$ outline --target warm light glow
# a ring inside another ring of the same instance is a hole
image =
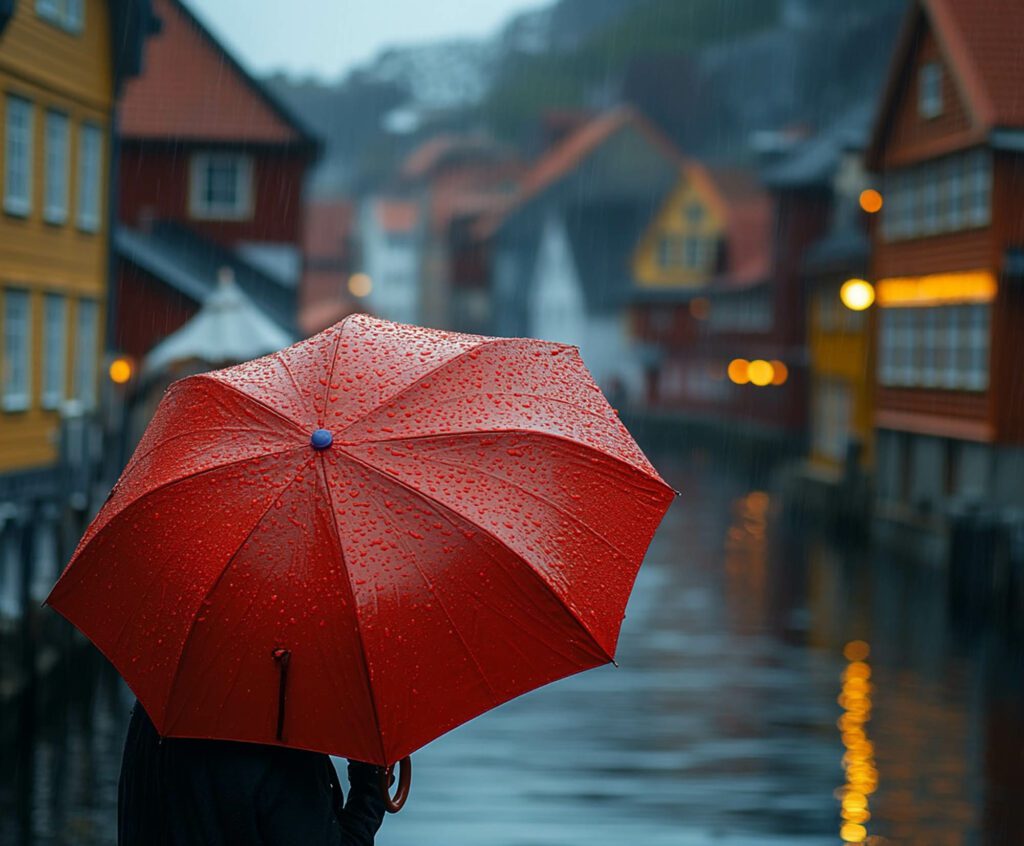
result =
[[[995,277],[987,270],[934,274],[925,276],[889,278],[877,281],[878,301],[881,306],[919,306],[962,303],[981,303],[990,302],[995,298],[997,287]]]
[[[871,717],[873,684],[869,681],[872,672],[866,661],[870,653],[870,646],[860,639],[846,644],[842,653],[849,663],[842,675],[842,686],[837,701],[845,711],[837,721],[845,751],[841,761],[847,782],[835,793],[841,804],[840,815],[843,821],[840,830],[840,838],[848,843],[864,843],[869,835],[865,825],[871,818],[868,797],[877,789],[878,775],[875,765],[874,746],[867,735],[866,726]]]
[[[699,297],[692,300],[689,305],[689,309],[692,316],[698,320],[704,320],[708,318],[710,311],[710,301],[704,297]]]
[[[755,360],[749,363],[748,372],[749,381],[756,386],[766,386],[772,383],[774,378],[774,369],[768,361],[762,360]]]
[[[843,283],[840,290],[840,299],[847,308],[854,311],[863,311],[872,305],[875,300],[875,292],[873,286],[864,279],[852,278]]]
[[[730,380],[737,385],[742,385],[746,384],[750,381],[749,370],[750,362],[744,359],[734,359],[729,363],[727,372]]]
[[[774,373],[771,384],[775,386],[779,386],[785,384],[788,378],[788,368],[782,361],[776,360],[772,360],[768,363],[772,366]]]
[[[840,830],[840,835],[843,840],[852,843],[861,843],[866,838],[867,834],[865,826],[853,823],[845,823]]]
[[[131,379],[133,370],[131,362],[128,358],[120,357],[111,362],[109,368],[109,376],[112,382],[119,384],[125,384]]]
[[[881,210],[883,203],[883,198],[880,192],[875,189],[870,188],[861,192],[859,199],[860,206],[862,210],[870,214],[874,214]]]
[[[855,640],[846,644],[843,654],[848,661],[855,662],[863,662],[870,656],[870,647],[864,640]]]
[[[349,291],[353,296],[362,298],[370,294],[373,286],[370,276],[364,273],[356,273],[349,278],[347,287]]]

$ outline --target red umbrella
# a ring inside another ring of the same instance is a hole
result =
[[[535,687],[612,660],[623,614],[641,559],[673,496],[597,389],[574,347],[531,340],[490,338],[422,329],[357,315],[281,352],[231,368],[181,379],[169,388],[133,457],[47,601],[89,637],[118,669],[163,736],[230,739],[310,749],[389,766],[460,723]]]

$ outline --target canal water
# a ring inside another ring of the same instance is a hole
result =
[[[944,578],[936,568],[923,568],[776,519],[779,504],[769,485],[699,455],[664,469],[683,496],[673,505],[641,571],[621,635],[618,666],[595,670],[536,691],[452,732],[416,754],[412,796],[403,813],[387,819],[377,842],[386,846],[610,846],[803,846],[849,842],[973,846],[1024,843],[1024,655],[980,624],[953,624]],[[56,674],[31,711],[9,711],[0,771],[0,844],[112,844],[120,750],[132,697],[97,656],[88,652]]]

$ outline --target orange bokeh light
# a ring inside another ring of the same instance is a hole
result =
[[[863,190],[859,197],[859,203],[862,210],[870,214],[874,214],[881,210],[884,201],[880,192],[872,188]]]

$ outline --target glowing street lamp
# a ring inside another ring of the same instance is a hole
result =
[[[769,385],[773,382],[775,375],[774,368],[768,361],[762,360],[755,360],[750,362],[748,369],[748,374],[750,382],[756,386],[761,387]]]
[[[347,285],[349,291],[353,296],[361,298],[368,296],[371,292],[373,287],[371,277],[365,273],[355,273],[349,279]]]
[[[873,188],[869,188],[861,192],[859,196],[859,203],[862,210],[867,213],[874,214],[881,210],[884,201],[880,192]]]
[[[109,365],[108,374],[112,382],[118,385],[123,385],[127,383],[131,380],[133,373],[133,367],[130,359],[122,356],[114,359]]]
[[[840,290],[840,298],[845,307],[853,311],[863,311],[870,307],[875,301],[875,293],[873,285],[865,280],[856,278],[852,278],[843,283]]]

